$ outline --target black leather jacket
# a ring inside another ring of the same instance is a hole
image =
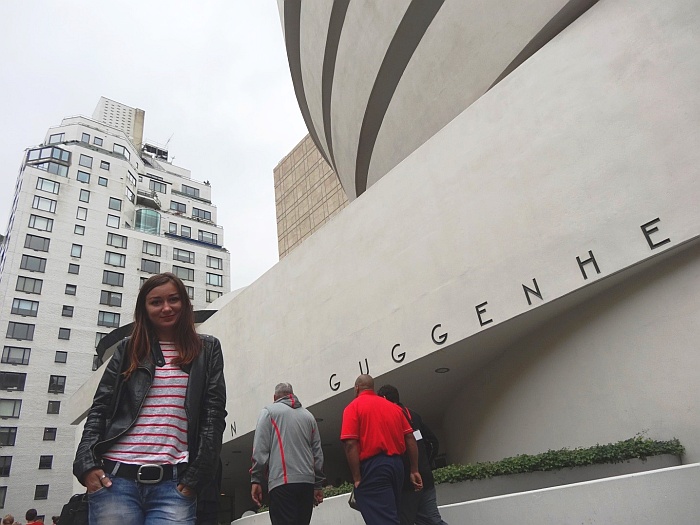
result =
[[[99,384],[89,411],[73,465],[73,472],[79,481],[88,470],[98,467],[102,468],[101,455],[109,449],[116,440],[134,424],[153,379],[156,364],[161,365],[165,362],[158,342],[151,343],[151,360],[138,366],[127,381],[121,373],[128,367],[126,349],[128,339],[124,339],[117,348],[107,367]],[[215,474],[219,460],[226,415],[226,390],[223,372],[223,358],[220,343],[214,336],[200,335],[203,345],[199,356],[189,365],[182,367],[189,376],[185,402],[185,408],[188,419],[188,436],[189,466],[178,481],[198,491],[207,484]]]

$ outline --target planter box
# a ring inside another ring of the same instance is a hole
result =
[[[613,464],[604,464],[570,468],[554,471],[525,473],[500,476],[478,480],[471,480],[452,484],[444,483],[436,485],[438,504],[443,505],[545,488],[646,471],[675,466],[680,466],[680,457],[668,454],[649,457],[645,460],[635,459]]]

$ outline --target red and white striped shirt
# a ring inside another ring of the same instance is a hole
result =
[[[165,366],[156,367],[153,381],[136,421],[128,431],[104,454],[103,458],[124,463],[137,464],[155,463],[160,464],[174,464],[188,461],[187,431],[188,427],[184,405],[189,375],[171,363],[178,353],[173,342],[159,342],[165,361]]]

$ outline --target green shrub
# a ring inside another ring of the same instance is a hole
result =
[[[450,465],[434,470],[435,483],[456,483],[469,480],[485,479],[495,476],[540,471],[550,471],[596,464],[618,463],[633,459],[640,459],[644,460],[648,457],[665,454],[682,455],[685,449],[676,438],[668,441],[656,441],[639,434],[633,438],[615,443],[584,448],[552,450],[536,455],[520,455],[493,462],[485,462],[463,465]],[[352,483],[345,482],[338,487],[324,487],[324,497],[329,497],[349,493],[353,487]]]

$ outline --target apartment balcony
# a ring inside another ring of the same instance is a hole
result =
[[[161,203],[157,196],[156,192],[152,190],[143,190],[139,189],[137,192],[137,203],[144,206],[158,210],[162,209]]]

